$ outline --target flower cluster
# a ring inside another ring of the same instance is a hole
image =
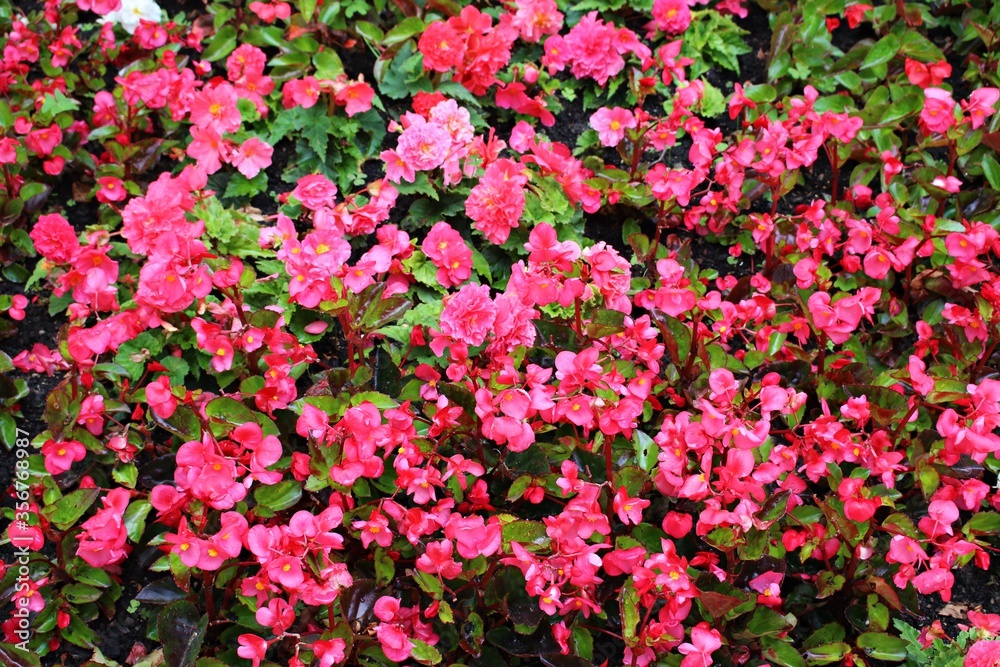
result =
[[[990,569],[999,532],[1000,382],[995,376],[1000,335],[999,90],[977,11],[961,18],[969,36],[941,52],[935,30],[956,18],[852,5],[836,16],[829,3],[801,0],[783,9],[766,69],[749,67],[739,83],[728,74],[771,42],[740,30],[743,3],[660,0],[615,12],[542,0],[514,0],[490,9],[444,3],[214,3],[214,16],[169,15],[150,0],[79,0],[0,17],[5,35],[0,66],[0,246],[5,278],[20,285],[0,301],[7,356],[0,355],[0,437],[19,457],[3,514],[10,544],[35,552],[26,568],[0,567],[12,604],[28,613],[30,650],[50,660],[136,664],[166,662],[317,667],[353,664],[592,663],[611,650],[618,665],[867,663],[871,657],[946,645],[943,626],[908,632],[891,618],[917,612],[916,595],[956,596],[963,567]],[[164,649],[101,657],[94,626],[114,613],[129,577],[145,570],[139,611]],[[1000,617],[969,609],[970,628],[951,646],[969,649],[967,664],[993,664]],[[869,20],[877,37],[842,49],[844,35]],[[28,445],[16,426],[41,413]],[[20,624],[0,626],[5,642],[18,643]],[[50,396],[32,404],[41,373]],[[47,307],[59,326],[38,327]]]

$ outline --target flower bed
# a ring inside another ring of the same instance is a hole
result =
[[[0,663],[14,665],[224,666],[545,665],[996,665],[1000,616],[989,578],[1000,542],[1000,233],[1000,99],[996,29],[1000,7],[986,0],[936,7],[900,1],[874,7],[840,0],[521,1],[463,4],[451,0],[219,1],[55,0],[22,8],[0,5],[3,57],[0,73],[0,261],[3,276],[0,420],[4,529]],[[927,616],[944,604],[951,622]]]

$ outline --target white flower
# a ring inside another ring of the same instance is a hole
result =
[[[101,19],[101,23],[114,22],[120,23],[123,28],[130,34],[134,34],[135,30],[139,27],[141,19],[159,24],[162,17],[161,9],[154,0],[122,0],[121,8],[106,15]]]

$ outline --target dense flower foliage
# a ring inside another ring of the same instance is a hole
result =
[[[4,334],[46,307],[59,332],[0,358],[0,435],[16,456],[4,510],[7,543],[25,559],[0,566],[4,594],[17,612],[1,625],[0,653],[14,664],[113,664],[99,652],[101,623],[138,612],[144,633],[120,662],[148,667],[392,665],[867,665],[876,660],[928,664],[928,650],[975,667],[1000,664],[1000,615],[969,608],[954,642],[938,623],[912,629],[922,595],[950,602],[961,568],[994,569],[1000,534],[1000,123],[994,3],[970,1],[963,16],[912,3],[746,2],[513,0],[507,3],[254,1],[180,11],[149,0],[48,0],[29,12],[0,6],[4,36],[0,78],[0,147]],[[50,388],[34,432],[19,430],[29,380]],[[739,21],[768,12],[772,39],[754,54]],[[728,75],[757,60],[753,81]]]

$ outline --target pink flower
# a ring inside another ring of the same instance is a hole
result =
[[[894,535],[890,542],[890,546],[887,555],[888,562],[893,563],[911,564],[926,559],[926,555],[923,549],[917,541],[907,536],[901,535]]]
[[[74,440],[70,441],[59,442],[49,439],[42,445],[41,452],[44,458],[45,469],[52,475],[57,475],[69,470],[75,462],[79,462],[85,458],[86,450],[80,442]]]
[[[388,596],[383,596],[376,601],[374,607],[375,616],[381,621],[376,628],[376,636],[387,658],[394,662],[403,662],[409,657],[412,650],[412,643],[403,628],[399,600]]]
[[[929,504],[928,515],[919,521],[918,526],[931,539],[944,535],[953,535],[952,525],[959,517],[959,510],[955,503],[949,500],[934,500]]]
[[[590,117],[590,126],[597,131],[602,145],[609,147],[617,146],[624,138],[626,130],[636,128],[637,122],[632,112],[619,106],[612,109],[601,108]]]
[[[11,137],[0,138],[0,164],[11,164],[17,162],[17,152],[16,150],[19,144],[17,140]]]
[[[438,269],[436,276],[437,280],[445,287],[451,287],[458,286],[471,276],[473,255],[461,235],[446,222],[438,222],[429,231],[421,247],[424,253]]]
[[[289,556],[283,556],[269,561],[267,567],[267,573],[270,578],[284,587],[288,590],[293,591],[300,587],[305,579],[300,558]]]
[[[24,139],[24,145],[28,149],[43,157],[50,155],[55,148],[62,142],[62,131],[58,125],[54,124],[47,128],[31,130]]]
[[[618,28],[601,20],[595,10],[583,17],[566,36],[554,35],[547,39],[544,46],[545,54],[541,62],[553,73],[561,71],[568,65],[574,78],[592,78],[603,88],[607,80],[621,72],[625,65],[624,54],[632,53],[641,59],[652,57],[651,51],[639,41],[634,33],[626,28]]]
[[[445,579],[453,579],[461,575],[463,569],[461,565],[453,559],[454,544],[449,540],[428,543],[424,554],[417,559],[416,566],[421,571],[433,574],[439,574]]]
[[[881,297],[881,289],[865,287],[856,294],[847,296],[831,304],[831,296],[825,292],[817,292],[811,295],[808,300],[809,311],[817,328],[823,331],[833,343],[840,344],[846,342],[859,325],[862,318],[871,316],[874,312],[874,306]]]
[[[240,146],[231,158],[231,162],[246,178],[251,179],[258,175],[261,171],[271,165],[273,149],[270,145],[254,137],[247,140]]]
[[[465,205],[466,214],[475,221],[475,227],[480,231],[492,242],[498,245],[505,243],[512,228],[517,228],[526,203],[524,186],[527,181],[520,166],[511,160],[505,158],[496,161],[487,168],[479,183],[470,192]]]
[[[663,518],[662,527],[665,532],[673,538],[680,539],[689,534],[693,525],[693,517],[689,514],[671,511]]]
[[[952,588],[954,584],[954,576],[950,570],[939,568],[932,568],[920,574],[913,578],[912,582],[917,591],[922,595],[928,595],[937,591],[941,596],[942,600],[946,602],[950,601],[951,597]]]
[[[130,548],[126,545],[127,531],[124,520],[124,515],[129,505],[130,493],[126,488],[115,488],[103,498],[104,507],[82,524],[83,531],[78,535],[79,543],[76,554],[93,567],[103,567],[116,564],[125,559]]]
[[[345,111],[349,117],[362,113],[371,109],[375,93],[374,89],[368,84],[364,82],[353,82],[340,89],[335,96],[336,103],[345,105]]]
[[[924,92],[925,98],[924,105],[920,115],[920,122],[926,133],[944,133],[955,124],[954,111],[955,104],[949,91],[937,88],[926,88]]]
[[[393,536],[389,526],[388,518],[375,509],[367,521],[357,521],[353,522],[352,526],[361,531],[361,538],[363,546],[367,549],[374,540],[381,547],[385,548],[391,545]]]
[[[766,572],[750,580],[749,584],[750,588],[758,593],[758,603],[770,606],[778,606],[781,604],[780,589],[781,580],[783,575],[779,572]]]
[[[655,26],[668,35],[678,35],[684,32],[691,23],[692,17],[687,0],[654,0],[652,12]]]
[[[69,263],[79,247],[79,243],[76,233],[66,219],[60,214],[41,215],[34,225],[29,235],[33,242],[37,251],[47,259],[57,264]]]
[[[379,157],[384,162],[386,177],[391,183],[397,183],[403,180],[410,183],[414,182],[415,178],[415,170],[394,150],[383,150]]]
[[[969,620],[973,627],[987,631],[993,634],[1000,634],[1000,614],[992,613],[982,613],[971,609],[968,614]]]
[[[210,128],[200,128],[192,125],[191,130],[192,139],[186,150],[186,154],[197,161],[198,165],[208,174],[214,173],[221,168],[220,151],[223,141],[220,133]]]
[[[178,403],[176,398],[171,391],[169,378],[165,375],[160,377],[146,386],[146,398],[151,410],[162,419],[168,419],[175,411]]]
[[[722,646],[720,633],[709,626],[705,621],[691,628],[691,641],[680,644],[677,649],[684,657],[681,663],[681,667],[709,667],[713,664],[711,660],[711,654]]]
[[[488,525],[482,517],[477,515],[464,517],[455,512],[450,517],[445,528],[445,536],[450,540],[454,540],[460,555],[464,558],[472,559],[478,556],[491,556],[499,550],[501,542],[501,534],[500,527],[495,518]]]
[[[280,636],[294,623],[296,616],[294,608],[281,598],[272,598],[265,607],[259,607],[255,615],[255,619],[260,625],[271,628],[272,632],[276,635]]]
[[[30,301],[24,295],[18,294],[12,296],[12,302],[11,306],[7,311],[8,316],[15,321],[21,321],[26,317],[25,309]]]
[[[116,202],[124,200],[127,195],[124,185],[121,179],[109,176],[97,179],[97,189],[96,196],[99,201],[103,203]]]
[[[419,122],[412,125],[403,132],[398,139],[396,152],[409,167],[416,171],[428,171],[439,167],[444,163],[452,144],[451,137],[447,130],[435,123]]]
[[[299,200],[305,208],[315,211],[328,206],[332,207],[338,190],[335,184],[322,174],[314,174],[299,178],[296,187],[292,192],[292,196]]]
[[[940,188],[952,194],[959,193],[962,183],[962,181],[953,176],[939,176],[934,177],[931,184],[936,187]]]
[[[482,344],[493,327],[496,314],[496,305],[490,297],[490,290],[488,286],[467,284],[456,293],[447,297],[440,318],[441,331],[454,340],[472,346],[477,346]]]
[[[76,4],[78,8],[85,11],[89,10],[99,15],[105,15],[115,11],[121,8],[121,0],[77,0]]]
[[[312,649],[316,657],[319,661],[317,667],[331,667],[344,661],[346,644],[345,640],[337,637],[327,640],[321,640],[315,641],[312,645]]]
[[[624,486],[619,488],[613,500],[613,508],[622,522],[627,525],[639,525],[642,521],[642,510],[650,505],[650,501],[646,499],[636,498],[630,498]]]
[[[40,590],[41,586],[46,584],[48,577],[35,581],[29,579],[22,584],[14,587],[14,593],[12,597],[12,601],[17,609],[26,609],[30,612],[39,612],[46,608],[46,604],[45,599]]]
[[[320,91],[320,84],[313,76],[307,76],[302,79],[287,81],[282,88],[282,102],[285,109],[290,109],[296,106],[300,106],[305,109],[311,108],[318,102]]]
[[[434,21],[427,26],[420,38],[417,49],[423,54],[423,68],[438,72],[446,72],[459,66],[463,60],[465,52],[465,42],[455,29],[445,22],[441,21]]]
[[[1000,97],[1000,90],[990,87],[986,87],[975,90],[971,93],[968,101],[961,104],[970,117],[969,121],[973,129],[979,129],[985,122],[986,118],[994,114],[996,110],[995,106]]]
[[[921,395],[925,396],[934,389],[934,380],[926,374],[926,365],[920,358],[915,355],[910,355],[907,368],[910,375],[912,385],[915,391]]]
[[[291,7],[289,3],[285,2],[263,2],[258,0],[250,3],[249,9],[257,15],[260,19],[266,23],[272,23],[277,19],[287,20],[291,14]]]
[[[1000,641],[996,640],[980,640],[973,644],[966,655],[963,663],[963,667],[996,667],[1000,666]]]
[[[558,11],[557,3],[553,0],[516,0],[517,10],[513,17],[512,24],[519,32],[521,37],[525,42],[536,43],[544,36],[558,34],[559,30],[563,23],[564,15]]]
[[[190,118],[192,123],[202,129],[212,129],[221,134],[228,132],[234,132],[240,128],[242,121],[241,115],[237,106],[238,98],[235,88],[230,83],[222,82],[214,86],[202,89],[199,93],[195,94],[190,103]]]
[[[241,634],[238,638],[239,647],[237,651],[238,656],[252,661],[253,667],[259,667],[267,652],[268,644],[264,639],[252,634]]]
[[[104,419],[103,415],[105,410],[104,403],[104,398],[99,394],[93,394],[88,396],[82,401],[77,423],[84,426],[93,435],[100,435],[103,429]]]

